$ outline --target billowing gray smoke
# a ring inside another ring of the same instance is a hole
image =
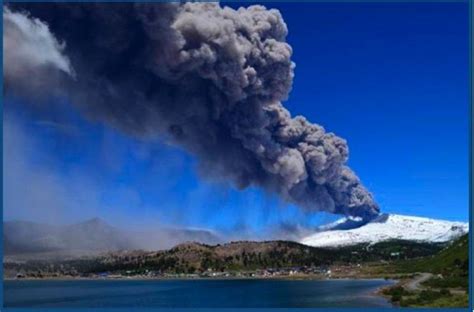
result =
[[[333,213],[370,218],[378,213],[378,206],[351,169],[345,165],[348,159],[348,147],[344,140],[299,116],[293,118],[281,103],[287,98],[292,86],[294,66],[291,60],[292,50],[285,40],[288,30],[279,12],[256,6],[235,10],[212,3],[160,4],[44,4],[13,4],[12,10],[26,12],[46,23],[59,42],[65,42],[64,52],[74,69],[75,77],[65,86],[73,102],[91,118],[104,122],[130,134],[143,137],[158,136],[166,138],[197,156],[200,161],[200,171],[208,177],[228,179],[241,189],[253,185],[278,194],[284,199],[310,211],[325,211]],[[15,91],[15,84],[10,83],[6,92]],[[14,53],[5,49],[4,54]]]

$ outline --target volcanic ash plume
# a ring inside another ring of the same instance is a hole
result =
[[[57,85],[62,74],[74,75],[69,60],[64,56],[62,52],[64,48],[50,32],[47,25],[37,19],[30,18],[24,14],[12,12],[4,6],[3,17],[3,45],[4,49],[3,62],[4,83],[7,90],[13,83],[15,89],[20,92],[26,88],[30,92],[38,94],[44,92],[48,89],[51,94],[51,87]]]
[[[292,49],[285,41],[288,30],[279,11],[256,6],[234,10],[215,3],[155,4],[91,4],[79,3],[71,4],[14,4],[13,9],[45,22],[55,37],[66,43],[63,51],[74,69],[75,76],[66,87],[72,101],[91,118],[104,122],[129,134],[142,137],[159,136],[170,140],[198,157],[201,173],[209,177],[228,179],[241,189],[253,185],[278,194],[284,199],[309,211],[321,211],[368,218],[378,214],[378,206],[352,170],[345,165],[348,159],[348,148],[345,140],[300,116],[292,117],[282,104],[291,89],[295,66],[291,60]],[[4,47],[5,58],[9,57],[16,52]],[[5,89],[7,93],[15,89],[14,84]],[[68,63],[63,62],[60,68],[65,70]],[[5,28],[4,36],[9,36],[9,28]],[[6,71],[6,79],[14,79]]]

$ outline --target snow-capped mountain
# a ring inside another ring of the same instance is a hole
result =
[[[331,247],[352,245],[362,243],[373,243],[395,239],[432,242],[445,242],[456,238],[468,232],[468,223],[438,220],[420,217],[409,216],[390,214],[382,214],[368,222],[358,219],[348,218],[344,218],[325,226],[320,227],[317,232],[303,238],[300,242],[307,245],[318,247]]]

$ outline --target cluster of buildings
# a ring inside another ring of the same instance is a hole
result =
[[[122,278],[181,278],[263,278],[278,277],[301,276],[313,275],[323,277],[330,277],[332,272],[328,267],[304,266],[297,266],[295,267],[270,268],[240,271],[241,270],[230,271],[216,271],[212,269],[208,269],[202,272],[196,273],[171,273],[152,270],[142,270],[138,271],[132,270],[121,272],[77,273],[76,271],[70,272],[57,272],[50,274],[42,274],[38,276],[35,274],[31,274],[18,273],[16,278],[37,278],[58,277],[62,277],[97,278],[111,279]]]
[[[168,278],[256,278],[279,277],[314,275],[329,277],[331,276],[331,271],[328,267],[303,266],[299,267],[270,268],[262,269],[239,271],[241,270],[233,271],[216,271],[211,269],[198,273],[164,273],[157,271],[147,271],[140,276],[155,278],[159,277]],[[127,274],[137,276],[130,272],[126,272]]]
[[[283,276],[304,275],[330,275],[331,271],[328,267],[320,266],[322,267],[310,266],[311,267],[305,266],[295,267],[276,268],[272,268],[261,270],[257,270],[258,276],[268,277],[277,276]]]

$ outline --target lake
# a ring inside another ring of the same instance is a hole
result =
[[[390,303],[382,297],[372,294],[377,288],[393,283],[383,280],[287,280],[260,279],[244,279],[240,280],[71,280],[67,281],[43,280],[24,280],[4,281],[4,307],[63,307],[67,308],[118,307],[125,307],[228,308],[275,308],[336,307],[391,307]]]

